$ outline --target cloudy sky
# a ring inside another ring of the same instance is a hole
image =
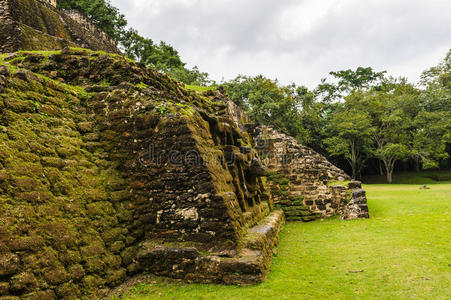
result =
[[[353,68],[360,66],[370,66],[377,70],[387,70],[389,74],[396,76],[403,75],[416,82],[424,69],[437,64],[451,47],[451,0],[220,0],[111,0],[112,4],[125,14],[130,26],[134,27],[143,35],[157,42],[163,40],[175,47],[179,52],[183,60],[191,66],[196,65],[217,81],[232,79],[239,74],[250,75],[262,74],[272,79],[277,78],[283,83],[295,82],[313,88],[331,71]]]

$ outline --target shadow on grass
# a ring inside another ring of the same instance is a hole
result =
[[[419,185],[430,184],[451,183],[451,170],[429,170],[431,171],[413,172],[407,172],[395,173],[393,176],[393,184],[412,184]],[[362,181],[366,184],[386,184],[386,176],[374,175],[364,177]]]

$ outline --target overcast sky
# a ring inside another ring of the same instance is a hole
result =
[[[387,70],[390,75],[407,77],[415,83],[423,70],[438,63],[451,47],[451,0],[110,0],[124,14],[131,25],[143,35],[157,42],[163,40],[176,48],[185,62],[190,66],[196,65],[217,81],[232,79],[239,74],[250,75],[262,74],[272,79],[277,78],[283,83],[295,82],[313,88],[331,71],[370,66],[379,71]]]

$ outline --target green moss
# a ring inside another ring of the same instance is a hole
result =
[[[327,186],[338,186],[347,187],[350,182],[351,181],[329,181],[327,184]]]
[[[140,89],[144,89],[148,87],[148,85],[142,82],[141,82],[135,86]]]
[[[281,188],[285,189],[290,181],[288,178],[279,173],[280,172],[272,171],[267,178],[270,181],[281,186]]]
[[[96,290],[103,285],[105,281],[99,276],[95,275],[89,275],[84,277],[82,283],[84,287],[87,292],[91,292]]]
[[[188,85],[185,84],[185,88],[194,91],[203,92],[207,91],[211,91],[216,90],[217,86],[212,86],[206,87],[202,86]]]
[[[85,275],[85,272],[83,266],[79,264],[76,264],[69,267],[69,272],[70,276],[74,281],[78,281],[82,279]]]
[[[19,25],[21,34],[20,35],[20,41],[22,49],[37,50],[48,50],[61,49],[66,45],[61,40],[54,36],[48,35],[40,31],[30,27],[26,25]],[[72,45],[76,44],[70,43]]]
[[[23,56],[31,54],[36,54],[41,55],[45,57],[49,57],[49,56],[57,54],[61,54],[61,50],[50,50],[41,49],[37,50],[20,50],[15,53],[19,56],[25,57]]]
[[[165,115],[169,113],[170,111],[168,105],[164,103],[161,104],[155,107],[156,111],[161,115]]]
[[[47,282],[53,285],[55,285],[63,283],[70,279],[65,269],[60,267],[61,268],[57,268],[46,270],[44,272],[44,276]]]
[[[50,245],[56,253],[55,258],[33,256],[21,262],[40,276],[39,280],[44,281],[42,271],[49,271],[47,282],[58,295],[74,290],[73,283],[81,291],[76,297],[81,298],[101,289],[104,284],[113,285],[123,280],[126,268],[135,272],[136,248],[149,227],[137,211],[145,210],[149,202],[148,195],[140,194],[151,183],[150,172],[121,173],[137,158],[134,139],[149,141],[158,135],[162,138],[187,135],[183,142],[194,143],[202,155],[216,157],[224,154],[223,147],[214,145],[207,115],[213,115],[217,108],[209,98],[186,90],[166,76],[139,68],[122,57],[81,49],[64,49],[64,55],[59,51],[28,51],[18,53],[15,59],[6,62],[1,55],[1,64],[34,71],[27,79],[22,76],[10,76],[5,93],[0,94],[1,123],[0,136],[0,204],[2,211],[13,221],[8,226],[12,243],[6,249],[23,253],[36,252]],[[231,202],[232,178],[219,164],[208,162],[208,171],[218,177],[211,188],[226,202]],[[172,246],[195,247],[207,256],[209,248],[200,243],[188,242],[184,243],[174,242]],[[235,246],[232,236],[223,243]],[[241,225],[236,221],[233,225],[242,233]],[[249,144],[243,136],[238,144]],[[114,84],[114,90],[101,87]],[[233,135],[232,129],[223,131],[229,135]],[[86,90],[101,90],[89,94]],[[11,216],[20,216],[20,222]],[[118,85],[128,81],[130,85]],[[4,249],[0,239],[0,251]],[[158,241],[167,246],[172,244]]]

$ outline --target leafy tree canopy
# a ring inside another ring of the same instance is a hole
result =
[[[360,89],[365,89],[369,88],[373,85],[377,84],[380,80],[384,78],[385,71],[381,72],[376,72],[370,67],[365,68],[359,67],[354,71],[350,69],[341,71],[330,72],[329,74],[333,77],[335,83],[329,83],[325,78],[321,80],[321,84],[316,88],[316,95],[326,102],[331,102],[342,99],[346,96]]]

